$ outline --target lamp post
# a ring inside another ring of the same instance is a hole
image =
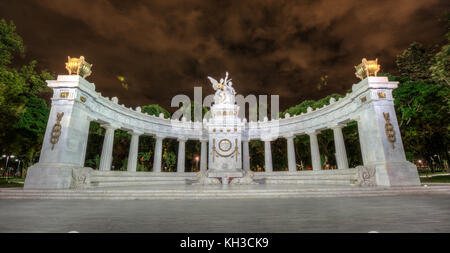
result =
[[[18,159],[14,160],[19,163],[18,164],[15,174],[17,174],[17,171],[19,171],[20,163],[21,161]]]
[[[13,158],[16,156],[12,155],[4,155],[1,157],[6,158],[6,162],[5,169],[7,173],[6,180],[8,183],[9,172],[8,168],[8,164],[9,158]]]
[[[197,156],[195,157],[196,165],[196,169],[198,170],[199,156]]]

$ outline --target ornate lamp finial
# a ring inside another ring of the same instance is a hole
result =
[[[86,62],[84,56],[80,56],[80,58],[72,58],[68,55],[68,61],[65,65],[67,70],[69,73],[69,75],[79,75],[85,78],[91,75],[92,72],[91,69],[93,65]]]
[[[380,65],[378,63],[378,59],[373,60],[369,60],[369,62],[366,58],[362,58],[362,63],[356,66],[355,67],[356,70],[355,75],[362,80],[369,76],[376,76],[380,69]]]

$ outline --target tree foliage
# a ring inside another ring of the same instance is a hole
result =
[[[413,42],[407,49],[402,52],[402,54],[398,55],[396,61],[399,73],[402,77],[406,77],[413,81],[417,81],[428,82],[431,80],[431,73],[430,69],[431,65],[431,61],[433,56],[429,49],[425,48],[422,44],[417,42]]]
[[[407,78],[389,76],[390,80],[399,81],[398,87],[393,93],[396,112],[404,146],[407,153],[410,159],[424,159],[429,161],[429,165],[433,163],[433,157],[438,154],[442,157],[448,159],[447,149],[449,142],[449,137],[448,130],[450,123],[450,116],[449,118],[450,106],[449,100],[450,94],[450,87],[437,84],[411,81]]]
[[[22,39],[16,32],[16,27],[12,21],[8,24],[5,19],[1,19],[0,22],[0,66],[3,67],[8,66],[11,62],[13,58],[13,53],[18,53],[23,55],[24,51],[24,47]]]
[[[430,70],[433,81],[437,83],[438,84],[445,84],[449,86],[450,86],[450,33],[449,31],[446,35],[447,40],[447,44],[443,46],[442,47],[440,51],[433,57],[432,61],[432,65],[431,65],[429,70]]]
[[[11,66],[16,55],[24,56],[24,46],[21,38],[16,32],[16,28],[13,22],[7,23],[3,18],[0,21],[0,122],[3,122],[0,126],[0,148],[2,153],[14,154],[21,160],[24,167],[31,163],[40,148],[48,117],[49,109],[44,100],[38,97],[42,94],[40,93],[49,91],[44,80],[53,79],[52,75],[45,71],[37,72],[37,61],[32,61],[28,64],[20,67],[15,67]]]
[[[142,107],[141,111],[149,115],[159,116],[161,112],[162,114],[163,112],[164,118],[170,118],[171,115],[167,110],[160,106],[156,104],[150,104],[152,105],[148,105],[142,106]]]

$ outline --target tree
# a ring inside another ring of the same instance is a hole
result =
[[[19,53],[23,55],[24,49],[22,38],[16,33],[16,28],[12,20],[9,25],[4,19],[0,19],[0,66],[3,67],[8,66],[11,62],[13,58],[12,53]]]
[[[165,109],[157,104],[150,104],[152,105],[148,105],[142,106],[142,107],[141,111],[149,115],[159,116],[161,112],[162,113],[163,113],[165,118],[170,118],[171,114]]]
[[[292,116],[296,115],[300,115],[301,113],[305,113],[307,112],[307,108],[310,107],[314,110],[322,107],[329,104],[331,98],[338,99],[344,96],[337,94],[332,94],[328,96],[317,101],[310,100],[306,100],[299,104],[295,106],[291,107],[284,112],[280,113],[280,116],[284,117],[286,113],[288,113]]]
[[[429,49],[427,49],[421,44],[417,42],[413,42],[407,49],[403,51],[401,55],[398,55],[396,61],[399,73],[403,77],[407,77],[411,80],[414,81],[431,82],[431,73],[430,69],[431,65],[431,60],[433,56]]]
[[[438,84],[445,84],[449,86],[450,86],[450,33],[449,31],[446,35],[447,39],[447,44],[443,46],[439,52],[434,56],[432,60],[432,64],[429,69],[431,73],[432,79]]]
[[[252,170],[257,171],[265,167],[264,152],[264,145],[262,141],[256,140],[253,140],[249,141],[250,164]]]
[[[16,28],[12,21],[8,24],[3,18],[0,21],[0,123],[0,153],[16,154],[25,166],[32,162],[36,153],[40,148],[42,141],[44,132],[48,118],[48,113],[49,109],[44,100],[39,98],[40,94],[51,90],[46,85],[45,80],[53,79],[52,75],[45,71],[38,72],[36,69],[37,61],[32,61],[28,64],[17,68],[10,66],[13,62],[15,54],[24,55],[24,46],[21,38],[16,32]]]
[[[431,83],[417,82],[412,81],[407,78],[393,76],[389,76],[389,80],[399,81],[398,88],[393,91],[395,107],[399,125],[405,150],[410,159],[424,159],[428,161],[428,164],[433,164],[434,156],[444,157],[448,160],[448,154],[447,149],[449,142],[448,126],[450,125],[450,116],[449,118],[450,106],[449,100],[450,94],[450,87]]]
[[[9,132],[8,137],[10,140],[10,149],[13,153],[21,155],[24,160],[23,165],[28,165],[27,162],[31,162],[37,152],[39,152],[42,144],[42,140],[44,136],[50,109],[45,102],[45,100],[34,96],[31,96],[25,105],[25,112],[20,117],[18,123],[14,126],[14,130]]]

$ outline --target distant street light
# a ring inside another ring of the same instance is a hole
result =
[[[9,158],[13,158],[16,156],[12,155],[2,155],[3,158],[6,158],[6,162],[5,169],[7,173],[6,180],[7,182],[8,180],[9,175],[8,164]]]
[[[196,156],[195,158],[196,164],[196,168],[199,169],[198,167],[199,157],[200,156]]]
[[[18,159],[14,160],[17,162],[18,162],[17,170],[16,171],[16,175],[18,170],[19,172],[20,162],[22,162]]]

